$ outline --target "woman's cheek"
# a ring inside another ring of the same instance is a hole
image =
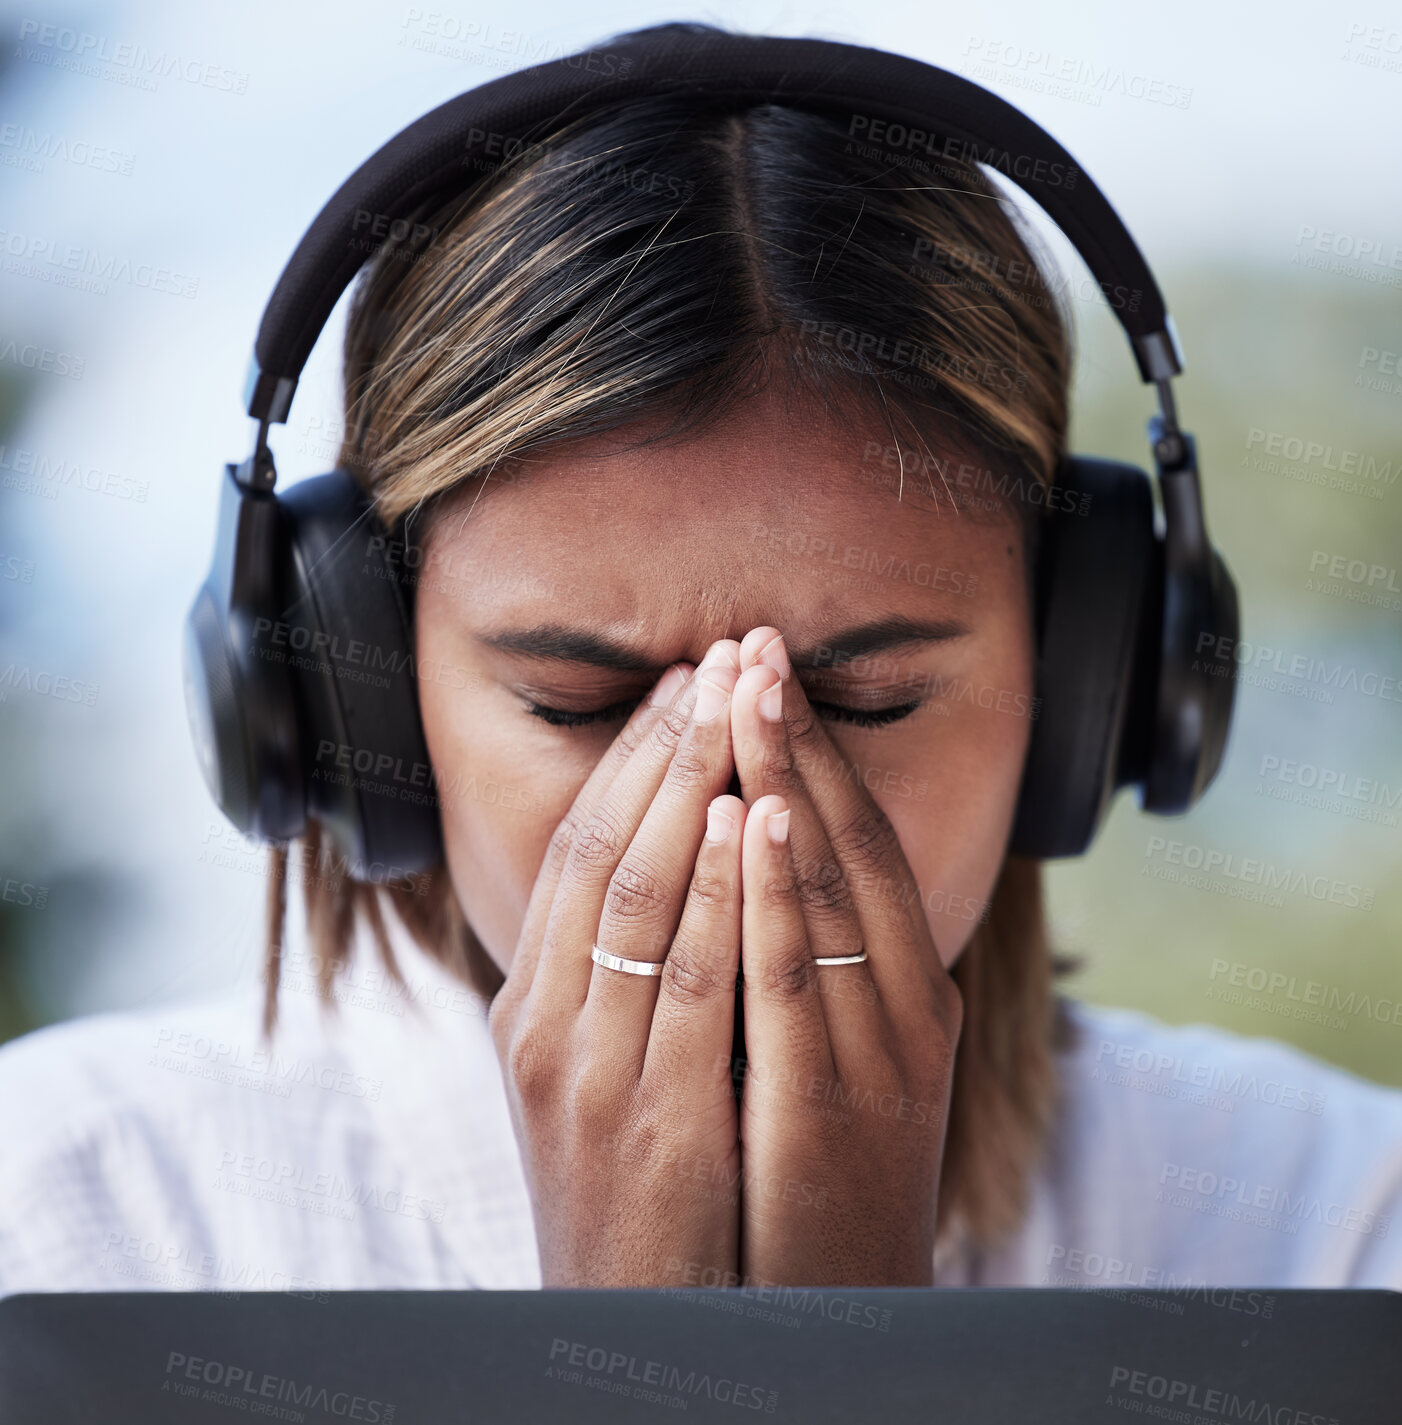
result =
[[[505,970],[513,952],[535,876],[525,874],[537,844],[540,860],[554,825],[547,817],[546,777],[511,737],[510,722],[493,704],[489,692],[468,692],[423,684],[420,696],[421,715],[438,795],[447,868],[457,899],[473,932],[494,961]],[[527,778],[521,769],[533,766],[537,769]]]
[[[921,907],[945,968],[959,958],[983,915],[1001,859],[1001,845],[990,840],[978,814],[952,814],[948,809],[952,801],[932,785],[930,802],[912,804],[898,799],[876,799],[893,824],[920,891]]]
[[[523,827],[518,816],[488,807],[480,808],[469,818],[455,817],[450,827],[445,819],[446,856],[453,887],[465,917],[484,949],[503,972],[509,969],[535,879],[527,871],[536,842],[548,843],[550,832]]]
[[[484,736],[454,738],[450,755],[441,762],[435,757],[442,793],[445,850],[451,878],[462,910],[479,941],[503,971],[508,970],[523,925],[528,904],[554,832],[593,768],[587,759],[542,757],[536,745],[528,750],[516,739],[486,731],[503,725],[501,721],[483,717],[476,725]]]
[[[872,794],[891,820],[920,889],[922,906],[941,959],[947,968],[957,960],[985,916],[1003,861],[1015,811],[1028,737],[1026,717],[956,705],[918,756],[903,760],[903,772],[912,779],[912,795]]]

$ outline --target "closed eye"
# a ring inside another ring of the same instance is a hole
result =
[[[527,712],[551,725],[574,728],[592,724],[625,720],[643,699],[639,698],[616,703],[597,710],[579,711],[555,708],[528,701]],[[921,700],[882,709],[857,709],[810,699],[810,706],[821,716],[830,720],[865,727],[872,727],[889,724],[907,717],[921,706]]]
[[[809,699],[810,705],[822,716],[827,716],[833,720],[868,727],[883,725],[895,722],[909,716],[921,706],[921,700],[880,709],[856,709]]]

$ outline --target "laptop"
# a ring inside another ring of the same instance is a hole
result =
[[[972,1425],[1123,1425],[1134,1417],[1192,1425],[1398,1425],[1402,1408],[1402,1294],[1387,1291],[1202,1288],[1174,1290],[732,1288],[728,1289],[29,1294],[0,1299],[0,1420],[6,1425],[227,1425],[245,1419],[305,1424],[442,1425],[451,1422],[629,1422],[637,1421],[968,1422]]]

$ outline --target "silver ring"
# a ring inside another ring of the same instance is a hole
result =
[[[868,957],[864,947],[860,952],[852,955],[823,957],[814,957],[813,963],[818,966],[844,965],[864,962]]]
[[[591,953],[591,957],[595,963],[610,969],[641,976],[660,976],[663,972],[664,962],[653,962],[633,960],[611,954],[602,950],[594,943]]]

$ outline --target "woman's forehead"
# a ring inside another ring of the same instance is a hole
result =
[[[571,575],[580,586],[598,584],[655,591],[660,583],[701,598],[718,586],[738,588],[778,582],[802,587],[805,604],[819,591],[906,584],[927,589],[930,581],[910,570],[927,565],[970,574],[1002,562],[1018,541],[1010,519],[978,518],[942,502],[866,482],[837,456],[824,466],[764,463],[743,471],[699,452],[658,452],[650,460],[572,466],[564,460],[443,513],[431,543],[441,557],[455,551],[462,560]]]
[[[819,469],[790,462],[740,473],[721,456],[714,467],[700,446],[641,452],[612,461],[542,461],[527,480],[504,483],[492,497],[479,498],[464,519],[446,514],[443,540],[430,544],[430,566],[422,569],[421,599],[453,601],[453,619],[481,634],[553,628],[600,634],[637,651],[645,664],[688,655],[686,650],[769,623],[783,630],[792,649],[831,647],[835,631],[889,619],[986,625],[991,614],[1022,609],[1021,541],[1010,523],[972,520],[943,507],[903,501],[854,477],[836,449]]]
[[[1017,502],[1006,499],[1008,477],[963,452],[900,441],[838,424],[818,428],[752,423],[724,425],[691,440],[619,448],[619,443],[592,440],[505,461],[443,502],[432,538],[483,546],[506,539],[537,558],[552,558],[573,545],[603,558],[611,549],[627,559],[684,556],[687,550],[727,550],[727,563],[744,552],[787,551],[800,561],[833,539],[899,549],[934,544],[946,552],[977,542],[971,526],[1008,525]]]

